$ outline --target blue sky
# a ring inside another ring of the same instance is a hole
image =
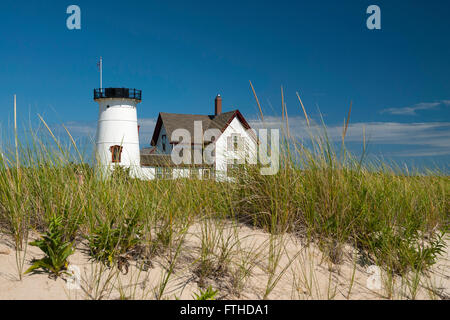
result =
[[[296,95],[298,90],[310,115],[318,120],[319,109],[332,135],[339,136],[351,99],[353,104],[348,140],[350,147],[358,152],[362,138],[362,127],[366,130],[373,154],[414,165],[436,165],[447,169],[450,162],[450,18],[450,2],[446,0],[417,1],[407,0],[385,1],[348,0],[338,1],[156,1],[4,1],[0,2],[0,101],[2,130],[10,130],[13,112],[12,106],[13,94],[17,94],[19,122],[22,126],[41,113],[52,126],[65,123],[77,137],[94,136],[98,113],[91,91],[100,85],[96,63],[101,55],[104,60],[104,87],[115,86],[143,89],[143,102],[139,105],[138,114],[142,126],[142,148],[148,144],[158,112],[196,113],[209,114],[213,112],[215,94],[222,94],[224,110],[238,108],[249,119],[257,119],[258,112],[248,81],[253,82],[266,114],[273,124],[279,123],[281,113],[280,86],[284,88],[291,132],[300,138],[304,137],[304,121]],[[381,30],[367,30],[366,25],[366,7],[376,3],[381,9]],[[81,9],[81,30],[68,30],[66,26],[66,7],[76,3]]]

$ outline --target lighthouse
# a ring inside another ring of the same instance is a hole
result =
[[[117,166],[121,166],[126,168],[130,168],[130,173],[132,174],[139,170],[140,164],[139,131],[137,120],[137,104],[141,102],[141,90],[125,88],[101,88],[99,89],[94,89],[94,99],[99,105],[99,112],[96,137],[96,151],[97,163],[100,167],[102,173],[107,174]]]

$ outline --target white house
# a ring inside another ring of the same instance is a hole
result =
[[[96,141],[96,151],[99,163],[103,173],[107,173],[117,165],[129,168],[132,176],[144,179],[167,179],[189,177],[205,179],[228,180],[232,174],[232,170],[235,166],[246,163],[255,164],[257,155],[257,140],[256,136],[239,110],[235,110],[222,113],[222,99],[219,94],[215,100],[214,115],[200,115],[167,113],[163,112],[159,114],[149,148],[139,149],[139,128],[137,124],[137,105],[141,100],[141,91],[133,89],[117,88],[108,88],[94,90],[94,100],[99,103],[99,117]]]

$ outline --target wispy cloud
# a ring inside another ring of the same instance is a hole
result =
[[[96,122],[75,122],[71,121],[73,122],[68,122],[64,124],[64,125],[70,133],[72,136],[79,137],[83,137],[91,138],[95,137],[96,129]],[[62,129],[64,130],[61,125],[60,131]]]
[[[84,138],[91,140],[95,140],[95,136],[97,128],[97,121],[83,122],[77,122],[73,121],[71,122],[64,123],[64,125],[68,130],[73,137],[77,139]],[[143,118],[138,120],[138,124],[140,125],[140,140],[142,144],[149,144],[156,124],[156,120],[151,118]],[[55,126],[56,132],[60,134],[66,134],[65,129],[60,125]]]
[[[432,148],[425,147],[421,148],[414,148],[414,149],[398,151],[389,153],[390,156],[405,157],[428,157],[445,156],[449,155],[449,154],[448,150],[437,148]]]
[[[443,101],[433,102],[423,102],[412,106],[397,108],[388,108],[380,111],[380,113],[387,113],[393,115],[408,115],[413,116],[417,115],[417,111],[422,110],[428,110],[437,109],[438,107],[445,106],[450,106],[450,100],[441,100]]]
[[[450,155],[450,122],[422,122],[410,123],[388,122],[361,122],[349,124],[346,136],[346,142],[351,143],[363,143],[363,131],[366,136],[366,141],[373,145],[386,145],[397,146],[397,150],[387,152],[383,155],[396,156],[409,156],[414,157]],[[90,122],[69,122],[65,124],[71,134],[77,138],[88,138],[94,140],[96,131],[96,121]],[[310,135],[305,119],[299,116],[289,117],[289,127],[290,135],[298,140],[309,141]],[[154,129],[156,123],[156,119],[150,118],[142,118],[137,121],[140,126],[140,142],[142,148],[149,145]],[[280,117],[270,116],[266,116],[263,124],[260,120],[252,119],[249,120],[249,124],[256,129],[264,127],[267,128],[285,128],[285,121]],[[341,140],[343,125],[331,125],[326,128],[328,137],[331,141],[340,142]],[[320,124],[312,124],[312,132],[319,135],[323,129]],[[65,135],[65,130],[60,132]]]
[[[145,144],[140,146],[142,147],[141,148],[149,145],[151,140],[156,123],[156,119],[150,118],[142,118],[138,120],[138,124],[140,125],[140,138],[141,144]]]
[[[450,122],[434,122],[410,123],[388,122],[362,122],[358,123],[349,124],[346,136],[345,141],[349,143],[363,143],[363,133],[365,132],[366,139],[369,143],[379,145],[389,145],[404,146],[409,149],[414,148],[415,152],[410,152],[410,156],[421,156],[450,155]],[[300,140],[309,141],[311,131],[315,134],[320,134],[323,129],[321,125],[314,124],[309,131],[305,120],[301,117],[289,117],[289,127],[290,135]],[[281,117],[266,117],[263,125],[260,120],[253,120],[249,121],[250,125],[255,128],[285,128],[285,123]],[[343,125],[327,126],[326,131],[330,140],[337,142],[341,141]]]

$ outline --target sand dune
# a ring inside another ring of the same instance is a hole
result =
[[[377,290],[376,281],[369,282],[376,274],[370,274],[367,266],[363,266],[358,260],[356,252],[351,246],[345,246],[341,264],[334,264],[313,244],[307,244],[292,236],[272,238],[265,232],[242,225],[236,228],[224,227],[220,235],[222,240],[228,239],[233,248],[230,252],[230,262],[227,269],[200,280],[198,274],[198,263],[201,250],[201,224],[195,224],[188,231],[174,265],[174,273],[170,276],[161,299],[193,299],[193,294],[199,291],[199,283],[205,287],[210,285],[218,291],[217,299],[261,299],[265,297],[269,299],[389,299],[444,299],[450,296],[450,261],[448,241],[446,254],[440,257],[439,261],[427,274],[422,276],[416,294],[412,285],[406,278],[397,277],[389,281],[382,271],[380,280],[381,288]],[[69,259],[71,265],[80,270],[80,287],[75,289],[68,287],[67,276],[53,280],[45,273],[26,274],[19,281],[16,253],[8,237],[3,234],[0,238],[0,299],[154,299],[158,297],[164,277],[175,253],[167,251],[153,258],[148,270],[139,269],[135,261],[131,261],[128,273],[121,272],[115,268],[108,268],[99,263],[91,262],[85,241],[77,242],[77,250]],[[37,247],[27,246],[23,271],[28,268],[32,259],[42,257],[42,253]],[[19,256],[25,253],[19,251]],[[270,270],[274,271],[270,277]]]

